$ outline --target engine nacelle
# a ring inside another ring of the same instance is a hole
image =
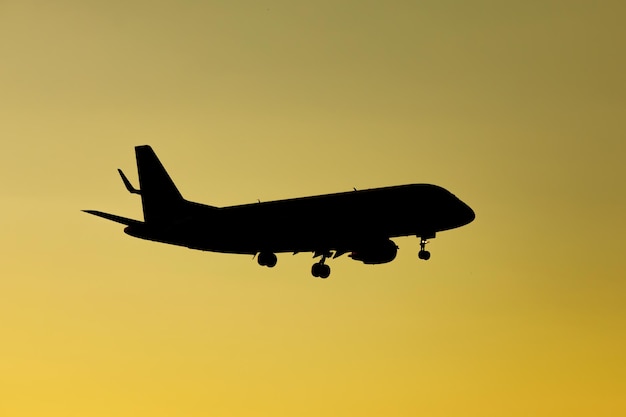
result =
[[[396,258],[398,248],[393,241],[389,240],[372,243],[360,248],[349,255],[353,260],[361,261],[365,264],[380,264],[390,262]]]

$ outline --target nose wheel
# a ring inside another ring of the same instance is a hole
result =
[[[425,250],[425,247],[428,242],[428,240],[423,238],[421,238],[420,245],[420,250],[418,254],[418,258],[424,260],[429,260],[431,256],[431,254],[429,251]]]

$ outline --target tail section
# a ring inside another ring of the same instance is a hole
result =
[[[141,195],[145,222],[148,223],[161,223],[170,221],[179,216],[183,209],[185,201],[167,172],[150,146],[145,145],[135,147],[136,156],[139,180],[140,185],[139,190],[135,190],[126,179],[123,183],[131,190]],[[122,174],[123,179],[126,177]]]
[[[186,208],[190,205],[181,195],[167,172],[150,146],[145,145],[135,147],[139,181],[140,185],[139,189],[134,188],[123,172],[117,169],[128,192],[141,195],[144,217],[144,222],[139,221],[115,215],[92,210],[83,210],[87,213],[129,226],[137,227],[145,224],[154,226],[169,225],[180,222],[182,218],[186,217]]]

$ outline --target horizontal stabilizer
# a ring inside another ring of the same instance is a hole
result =
[[[130,226],[133,225],[140,225],[145,224],[140,221],[111,214],[93,210],[83,210],[84,212],[113,221],[119,223]]]

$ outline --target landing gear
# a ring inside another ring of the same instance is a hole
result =
[[[420,243],[420,250],[418,254],[418,258],[424,260],[429,260],[431,256],[430,252],[426,250],[425,251],[425,247],[428,242],[428,240],[422,237]]]
[[[331,271],[329,266],[324,263],[327,257],[333,255],[330,253],[321,253],[322,259],[317,263],[313,264],[312,269],[311,267],[311,272],[314,277],[318,277],[324,279],[329,277]],[[319,256],[317,253],[317,251],[315,256]]]
[[[271,268],[275,266],[277,262],[277,257],[274,253],[270,252],[261,252],[258,256],[258,261],[259,265],[264,266]]]
[[[318,277],[324,279],[328,278],[330,274],[330,268],[328,265],[321,263],[314,263],[311,269],[311,272],[314,277]]]

